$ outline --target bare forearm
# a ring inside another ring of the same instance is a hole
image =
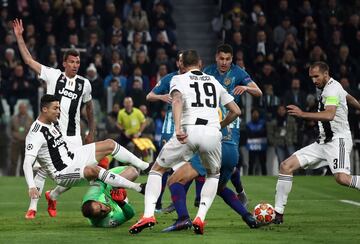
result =
[[[154,92],[150,92],[146,97],[146,100],[152,102],[159,101],[160,99],[160,95],[155,94]]]
[[[325,121],[329,121],[333,120],[334,116],[330,113],[326,111],[321,111],[319,112],[303,112],[301,116],[301,118],[308,120]]]
[[[249,94],[255,97],[259,97],[262,96],[262,90],[261,92],[260,88],[256,87],[249,87],[247,91]]]
[[[18,46],[21,56],[26,64],[33,70],[38,74],[40,74],[41,70],[41,64],[40,64],[34,60],[29,51],[21,34],[20,36],[16,36]]]
[[[172,103],[173,115],[174,119],[175,129],[178,130],[181,128],[181,120],[182,106],[182,102],[181,98],[177,98],[179,97],[175,98],[174,99]]]
[[[348,94],[346,97],[347,103],[353,108],[357,110],[360,110],[360,105],[359,101],[358,101],[352,96]]]
[[[95,124],[94,117],[93,106],[92,101],[89,101],[86,105],[86,109],[88,122],[89,132],[93,133],[94,135],[95,131]]]
[[[230,124],[231,122],[235,120],[238,116],[236,113],[230,111],[224,119],[220,122],[221,128],[223,128]]]

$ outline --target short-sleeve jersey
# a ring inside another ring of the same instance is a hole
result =
[[[330,141],[336,138],[351,138],[351,134],[348,121],[348,109],[346,99],[347,92],[343,88],[340,83],[332,78],[330,79],[322,90],[320,95],[319,102],[318,111],[324,111],[326,106],[331,105],[336,106],[336,111],[334,119],[331,121],[318,121],[319,131],[319,139],[321,143],[325,143]]]
[[[220,73],[215,63],[204,68],[204,72],[215,77],[220,83],[228,92],[230,94],[234,97],[235,102],[239,103],[240,95],[234,95],[233,92],[234,88],[239,85],[244,86],[248,85],[249,83],[253,81],[248,73],[243,69],[238,66],[232,63],[229,70],[223,74]],[[233,138],[238,145],[239,139],[240,118],[238,118],[232,122],[230,126],[233,130]]]
[[[97,180],[89,188],[85,195],[84,195],[82,203],[84,204],[87,201],[91,200],[100,202],[110,207],[111,210],[104,218],[100,219],[93,218],[89,218],[90,223],[94,226],[99,227],[115,227],[121,224],[130,219],[134,216],[135,212],[132,206],[128,203],[121,207],[111,198],[110,190],[111,192],[112,187],[98,180]],[[112,172],[118,174],[122,172],[126,167],[117,167],[110,170]]]
[[[47,86],[47,94],[55,95],[59,99],[61,112],[59,120],[60,127],[66,136],[80,136],[80,107],[82,102],[85,103],[92,99],[91,94],[91,85],[88,79],[78,75],[72,78],[68,78],[61,70],[52,68],[42,65],[40,74],[39,78],[45,81]]]
[[[170,86],[170,94],[176,90],[182,94],[183,100],[183,109],[181,123],[183,125],[197,125],[201,124],[216,127],[220,129],[218,110],[220,104],[225,105],[234,100],[233,98],[214,77],[197,70],[193,70],[181,75],[174,76],[171,81]]]
[[[230,144],[234,144],[237,145],[236,140],[235,142],[232,128],[233,130],[233,125],[231,122],[229,125],[221,129],[222,135],[222,143]],[[228,111],[225,106],[220,106],[219,114],[220,120],[220,121],[224,119],[226,116],[228,112]]]
[[[153,92],[157,95],[162,95],[169,94],[170,88],[170,82],[173,76],[177,75],[180,73],[178,71],[167,74],[163,77],[153,89],[152,92]],[[174,130],[174,124],[171,104],[168,104],[166,113],[162,129],[162,134],[173,134]]]
[[[67,167],[65,163],[73,158],[74,154],[69,150],[65,141],[62,135],[58,122],[53,123],[49,124],[45,124],[36,119],[33,123],[26,137],[25,155],[30,155],[36,157],[42,168],[44,168],[51,178],[54,178],[56,171],[60,171]]]
[[[117,120],[119,124],[123,126],[124,129],[126,134],[132,135],[138,133],[140,129],[141,125],[145,120],[145,118],[143,114],[139,109],[135,108],[133,108],[131,113],[127,113],[125,109],[121,109],[118,114],[118,118]]]

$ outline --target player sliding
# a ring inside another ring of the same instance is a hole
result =
[[[293,172],[299,168],[316,168],[328,165],[334,175],[336,180],[339,184],[360,190],[360,176],[350,175],[350,155],[353,143],[348,121],[348,111],[347,102],[358,109],[360,108],[360,104],[343,89],[339,82],[329,76],[329,68],[327,64],[323,62],[316,62],[309,67],[309,75],[316,87],[321,90],[318,112],[305,112],[296,106],[292,105],[287,106],[289,114],[300,118],[318,121],[320,135],[317,141],[297,151],[287,159],[281,163],[280,167],[279,176],[276,187],[275,204],[276,217],[273,222],[277,224],[283,223],[283,215],[288,196],[292,188]]]
[[[196,51],[192,50],[188,50],[183,53],[183,65],[186,71],[185,74],[174,76],[170,85],[170,94],[172,98],[173,113],[175,126],[175,132],[173,136],[165,145],[159,154],[149,174],[145,195],[145,209],[143,217],[135,224],[130,228],[129,232],[133,234],[137,234],[145,228],[155,225],[156,221],[154,215],[155,205],[161,190],[161,179],[164,172],[170,168],[184,161],[188,161],[197,151],[207,172],[206,180],[202,189],[200,203],[198,212],[192,224],[196,234],[203,234],[205,225],[204,221],[207,213],[216,195],[220,172],[221,156],[221,132],[218,130],[226,126],[237,118],[240,114],[240,109],[233,100],[233,98],[221,85],[214,77],[207,75],[200,71],[200,60]],[[218,113],[219,103],[225,106],[229,111],[225,119],[220,123]]]
[[[66,187],[70,187],[85,179],[88,181],[98,179],[114,187],[120,187],[129,188],[139,192],[143,192],[143,186],[138,183],[134,183],[121,176],[104,169],[96,166],[97,162],[105,156],[111,154],[117,160],[121,162],[128,162],[138,167],[142,167],[146,163],[141,160],[114,141],[110,139],[85,145],[74,149],[69,149],[60,129],[58,119],[60,112],[60,107],[59,100],[53,95],[45,95],[41,98],[40,107],[40,115],[32,125],[29,132],[26,137],[25,156],[23,167],[26,180],[29,190],[29,194],[30,198],[37,198],[41,195],[35,185],[32,168],[33,163],[37,160],[49,176],[52,179],[59,185]]]

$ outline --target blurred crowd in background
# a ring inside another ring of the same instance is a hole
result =
[[[24,140],[29,127],[38,114],[38,101],[46,86],[21,60],[12,30],[12,20],[19,17],[24,21],[24,38],[32,56],[41,63],[49,67],[62,69],[62,53],[69,48],[77,48],[81,54],[81,67],[79,73],[91,81],[97,128],[97,139],[110,138],[116,139],[121,136],[117,126],[119,110],[138,107],[145,118],[146,130],[141,135],[151,139],[159,149],[162,122],[165,114],[165,103],[147,103],[146,96],[163,76],[176,70],[175,56],[181,48],[177,44],[176,24],[172,16],[174,7],[172,0],[121,0],[87,0],[16,0],[12,1],[0,0],[0,8],[0,170],[2,175],[18,175],[22,170],[20,166],[24,151]],[[360,0],[337,1],[333,0],[225,0],[212,2],[219,7],[219,13],[211,23],[219,41],[230,44],[234,51],[233,62],[246,70],[263,91],[263,97],[240,106],[251,106],[250,115],[242,118],[241,139],[243,174],[273,174],[268,162],[276,164],[299,148],[316,140],[317,125],[315,121],[296,120],[286,114],[286,105],[294,104],[306,111],[317,111],[317,93],[307,73],[309,64],[315,61],[326,61],[330,67],[330,75],[341,83],[347,92],[360,99]],[[360,153],[359,113],[349,108],[349,120],[354,139],[354,148]],[[257,147],[249,146],[249,138],[261,141]],[[86,121],[83,121],[83,133],[86,133]],[[270,147],[274,153],[269,153]]]

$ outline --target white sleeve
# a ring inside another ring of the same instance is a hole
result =
[[[35,132],[30,131],[26,137],[25,144],[25,155],[31,155],[29,156],[37,157],[39,151],[43,143],[47,143],[46,142],[42,135],[34,133]]]
[[[325,90],[324,91],[322,95],[324,98],[324,106],[326,106],[333,105],[338,106],[341,96],[343,93],[343,89],[340,84],[338,88],[334,85],[331,87],[329,87]]]
[[[178,76],[175,76],[171,79],[170,84],[170,89],[169,94],[173,93],[172,92],[172,91],[177,90],[181,93],[183,93],[183,88],[180,81]]]
[[[32,167],[33,164],[36,158],[37,157],[35,157],[31,155],[25,155],[23,166],[24,175],[29,189],[30,188],[36,187],[35,185],[33,172]]]
[[[45,81],[47,85],[54,89],[55,89],[55,85],[57,80],[61,74],[61,72],[59,69],[55,69],[44,65],[41,65],[41,70],[39,76],[39,78]],[[49,87],[48,88],[49,90]]]
[[[86,103],[92,99],[92,94],[91,96],[92,91],[92,87],[91,86],[90,81],[86,80],[85,82],[85,86],[84,88],[85,90],[82,101],[84,103]]]
[[[234,97],[232,96],[220,85],[219,88],[220,86],[220,101],[221,105],[225,105],[229,103],[234,100]]]

